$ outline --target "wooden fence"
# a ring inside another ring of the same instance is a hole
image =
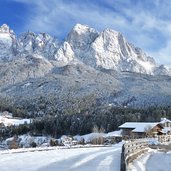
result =
[[[156,137],[157,141],[161,143],[170,142],[171,140],[171,135],[160,135]]]
[[[150,139],[150,138],[146,139],[139,139],[131,140],[129,141],[124,143],[122,147],[121,159],[121,163],[120,170],[122,171],[126,171],[127,169],[127,165],[130,163],[140,155],[148,150]],[[166,143],[170,141],[171,143],[171,135],[160,135],[158,136],[157,136],[153,139],[154,143],[155,141],[161,143]]]
[[[120,168],[122,168],[119,170],[123,171],[126,171],[127,167],[127,165],[135,159],[140,155],[148,150],[148,140],[140,139],[136,140],[133,140],[125,143],[122,147],[121,160],[121,164]]]

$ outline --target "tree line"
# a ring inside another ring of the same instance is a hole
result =
[[[135,108],[126,107],[126,108],[106,106],[91,106],[89,109],[80,111],[77,113],[71,113],[73,114],[58,112],[53,114],[48,114],[42,117],[38,117],[34,118],[32,124],[26,124],[18,126],[11,126],[1,130],[0,132],[1,138],[8,137],[15,135],[20,135],[28,133],[32,135],[49,135],[55,138],[57,138],[63,135],[74,135],[78,134],[83,135],[91,132],[96,125],[99,128],[103,128],[105,132],[113,131],[118,129],[118,126],[124,123],[129,121],[136,122],[156,122],[160,121],[161,117],[166,117],[171,120],[171,106],[163,107]]]

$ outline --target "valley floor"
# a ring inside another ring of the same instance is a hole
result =
[[[0,170],[3,171],[24,171],[22,170],[29,171],[83,171],[119,171],[120,169],[120,158],[121,148],[122,144],[118,144],[111,147],[99,147],[87,148],[65,149],[59,149],[47,151],[40,151],[20,153],[16,153],[0,154]]]

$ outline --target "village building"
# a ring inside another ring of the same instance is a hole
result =
[[[104,136],[104,141],[107,145],[109,142],[109,144],[120,143],[118,142],[122,141],[122,139],[121,130],[116,130],[118,131],[109,132],[106,134],[104,134],[103,138]]]
[[[171,133],[171,121],[169,119],[165,118],[161,118],[161,121],[159,122],[127,122],[119,126],[119,130],[120,129],[122,130],[122,134],[123,138],[137,138],[150,137],[154,137],[158,135],[167,135]]]
[[[169,119],[165,118],[161,118],[161,122],[160,123],[163,127],[162,132],[161,130],[161,134],[167,135],[165,134],[171,134],[171,121]]]

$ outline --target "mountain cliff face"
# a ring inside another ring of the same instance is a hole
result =
[[[140,49],[135,47],[126,41],[126,40],[122,35],[121,33],[108,29],[107,29],[100,33],[91,28],[77,24],[70,33],[67,40],[75,53],[75,56],[86,64],[96,68],[100,67],[101,68],[110,69],[118,71],[127,71],[141,73],[150,74],[154,74],[153,70],[157,67],[153,58],[147,57],[145,53]]]
[[[141,106],[146,104],[150,105],[164,105],[171,102],[171,69],[165,66],[156,64],[155,60],[144,53],[141,49],[136,47],[127,41],[122,34],[113,30],[109,29],[99,32],[94,29],[84,25],[78,24],[74,27],[63,42],[45,33],[36,34],[31,32],[25,33],[18,37],[15,34],[8,26],[4,24],[0,28],[0,93],[1,97],[9,97],[12,102],[18,101],[18,103],[24,100],[31,101],[41,96],[46,98],[51,96],[58,97],[58,103],[65,95],[65,98],[72,97],[70,99],[87,97],[91,95],[103,103],[117,105],[130,105]]]
[[[10,60],[13,58],[13,57],[15,53],[16,45],[16,39],[14,34],[12,30],[10,30],[8,26],[4,24],[4,26],[3,24],[0,28],[0,52],[1,50],[0,55],[0,60],[5,60],[3,61]]]

